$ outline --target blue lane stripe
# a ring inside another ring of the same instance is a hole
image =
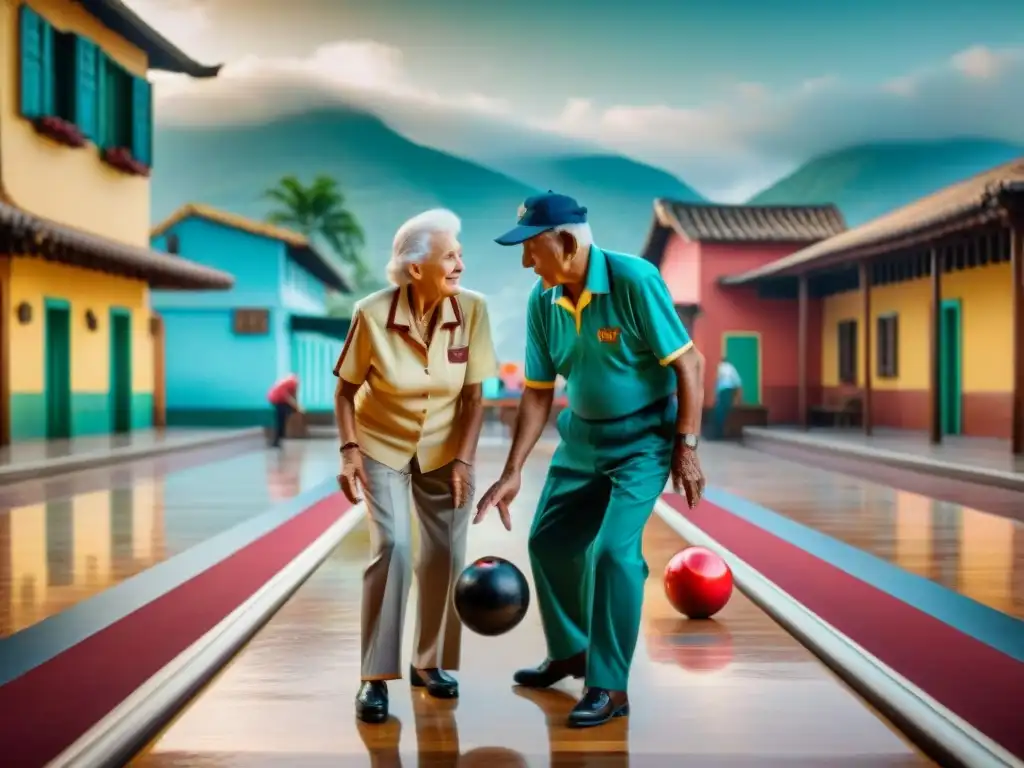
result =
[[[93,597],[0,641],[0,686],[12,681],[179,586],[240,550],[337,490],[337,481],[331,478],[288,500],[274,505],[267,511],[144,571],[139,574],[104,591]]]
[[[964,633],[1024,663],[1024,621],[991,608],[877,557],[803,525],[753,502],[718,488],[707,488],[706,498],[713,503],[833,565],[880,590],[942,621]]]

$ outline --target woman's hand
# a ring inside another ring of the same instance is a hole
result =
[[[342,451],[341,472],[338,476],[339,486],[346,497],[353,505],[361,501],[360,488],[364,489],[368,486],[368,482],[363,463],[362,455],[357,447],[353,446]]]
[[[455,509],[460,509],[470,500],[470,496],[472,492],[472,485],[471,466],[467,463],[463,462],[459,460],[455,460],[452,465],[451,477],[450,481],[453,504]]]

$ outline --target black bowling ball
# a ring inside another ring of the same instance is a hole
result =
[[[504,634],[518,625],[527,613],[530,600],[529,586],[523,573],[512,563],[502,558],[490,556],[477,559],[462,572],[455,586],[455,607],[460,619],[467,628],[481,635],[494,636]]]

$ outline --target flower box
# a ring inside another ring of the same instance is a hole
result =
[[[55,116],[45,116],[33,122],[35,130],[42,135],[66,146],[77,148],[85,146],[87,142],[86,138],[75,124]]]
[[[134,158],[130,150],[126,147],[115,147],[102,150],[102,156],[104,162],[122,172],[127,174],[139,176],[149,176],[151,170],[148,166]]]

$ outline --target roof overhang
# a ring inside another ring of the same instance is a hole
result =
[[[345,340],[351,324],[351,318],[345,318],[322,316],[292,315],[289,321],[289,327],[292,332],[310,332],[330,336],[340,340]]]
[[[115,241],[40,217],[0,201],[0,250],[15,255],[36,256],[52,261],[145,281],[153,288],[187,290],[225,290],[234,286],[234,277],[228,273],[212,269],[172,255]]]
[[[333,264],[315,248],[311,244],[303,245],[286,244],[288,256],[309,272],[331,290],[346,293],[351,293],[352,289],[347,280]]]
[[[832,269],[868,258],[926,245],[951,236],[1012,218],[1024,225],[1024,180],[1011,180],[990,185],[979,195],[942,211],[941,215],[909,219],[904,225],[883,230],[876,236],[870,235],[870,228],[894,214],[887,214],[862,226],[815,244],[784,258],[743,273],[719,278],[719,284],[730,286],[750,284],[769,279],[792,277]]]
[[[218,75],[222,65],[203,65],[191,58],[149,25],[119,0],[76,0],[82,7],[105,26],[119,35],[136,47],[147,53],[149,69],[183,74],[196,78],[212,78]]]

